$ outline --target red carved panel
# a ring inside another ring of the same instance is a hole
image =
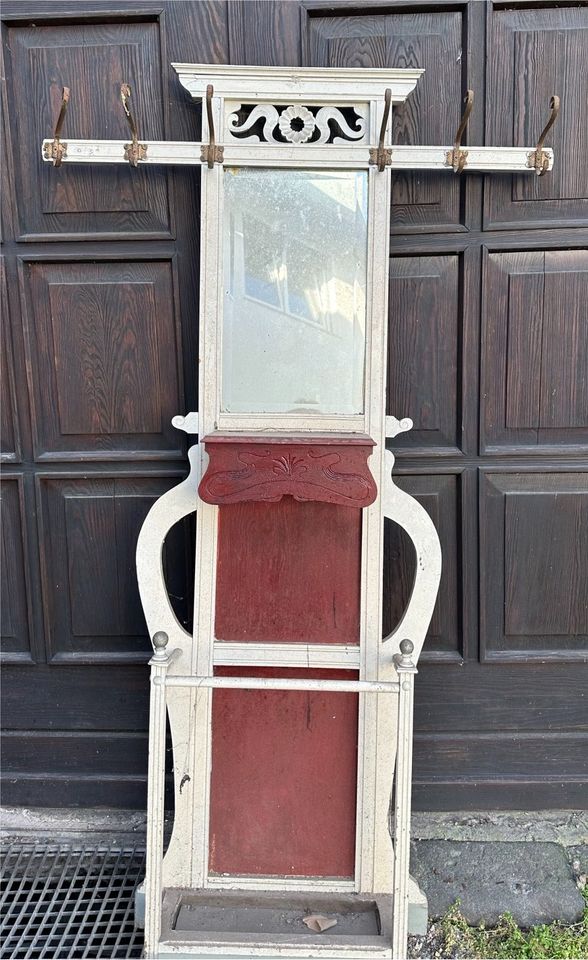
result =
[[[358,702],[356,694],[327,692],[215,690],[213,695],[211,804],[209,870],[215,874],[350,877],[354,875]],[[353,679],[356,675],[348,671],[329,671],[224,668],[216,670],[220,675],[281,676],[310,678]]]
[[[278,501],[285,495],[293,496],[297,501],[317,501],[354,507],[365,507],[373,503],[377,495],[377,487],[366,463],[375,442],[366,436],[342,437],[268,438],[264,436],[240,436],[212,435],[204,438],[210,461],[199,487],[200,498],[206,502],[216,504],[232,504],[247,501]]]
[[[222,506],[219,511],[215,635],[220,640],[236,642],[283,642],[357,644],[359,640],[361,541],[361,510],[318,502],[300,503],[289,496],[276,503],[245,503]]]

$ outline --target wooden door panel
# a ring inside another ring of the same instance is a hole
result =
[[[146,662],[141,666],[118,663],[114,670],[112,663],[96,663],[91,666],[73,660],[66,664],[39,664],[34,667],[34,696],[31,695],[32,672],[30,668],[9,664],[4,669],[3,695],[0,701],[3,729],[36,732],[56,729],[72,732],[73,737],[79,732],[94,733],[145,732],[148,726],[149,674]],[[90,772],[92,763],[87,763],[84,769]]]
[[[0,560],[1,590],[2,660],[10,662],[33,662],[29,619],[28,572],[26,564],[27,549],[24,519],[25,514],[23,481],[21,477],[8,477],[4,476],[0,488],[0,505],[2,521],[0,531]]]
[[[139,172],[126,165],[104,169],[94,166],[63,166],[57,170],[40,157],[40,142],[51,135],[60,109],[62,86],[68,86],[71,92],[62,138],[66,143],[68,134],[80,138],[129,139],[129,130],[120,99],[120,84],[128,81],[132,90],[132,110],[140,134],[151,140],[165,139],[160,52],[159,25],[155,20],[131,23],[89,23],[11,27],[8,40],[13,64],[11,101],[16,123],[14,158],[18,186],[16,196],[21,239],[89,239],[101,236],[169,237],[171,231],[166,169],[148,168]],[[23,108],[23,96],[29,108]]]
[[[488,107],[486,114],[486,142],[493,145],[508,146],[535,144],[548,118],[550,97],[555,93],[561,97],[560,115],[548,138],[548,144],[553,146],[556,158],[553,172],[540,178],[524,175],[487,178],[485,226],[492,229],[514,227],[525,229],[541,226],[586,225],[588,216],[588,61],[586,54],[588,39],[588,10],[582,6],[561,8],[555,5],[541,9],[494,9],[489,5],[489,46]]]
[[[0,460],[4,461],[13,462],[20,460],[20,448],[16,398],[14,390],[14,361],[7,291],[5,265],[4,258],[0,256],[0,331],[1,335],[0,350]]]
[[[406,475],[395,475],[395,484],[416,498],[430,515],[439,533],[443,556],[443,568],[439,594],[421,657],[424,662],[462,660],[463,654],[458,605],[460,559],[458,551],[459,535],[459,515],[458,511],[460,476],[447,474],[442,476]],[[388,635],[398,624],[409,601],[415,572],[415,556],[413,543],[399,526],[387,520],[384,530],[383,636]]]
[[[457,417],[457,403],[461,392],[459,363],[461,339],[458,287],[460,267],[459,256],[431,256],[393,257],[390,262],[387,414],[399,417],[409,416],[414,422],[414,429],[397,439],[394,449],[413,454],[457,453],[459,449]]]
[[[538,473],[528,474],[487,472],[482,477],[480,509],[481,539],[481,649],[483,659],[496,660],[547,658],[584,658],[588,639],[588,562],[588,475],[580,473]]]
[[[442,670],[434,664],[423,663],[419,671],[420,686],[415,685],[416,730],[420,738],[451,734],[458,742],[461,735],[485,737],[487,751],[493,752],[488,735],[498,738],[498,734],[511,735],[517,732],[540,735],[544,732],[567,731],[586,735],[585,676],[578,662],[553,662],[549,664],[549,682],[546,682],[546,664],[536,657],[525,663],[517,662],[469,661],[444,664]],[[459,778],[459,768],[438,770],[441,779]],[[494,752],[497,763],[496,774],[500,778],[500,761]],[[541,767],[535,774],[541,780]]]
[[[309,17],[306,26],[306,63],[317,66],[382,67],[424,67],[426,72],[407,102],[394,108],[392,127],[392,142],[402,144],[450,144],[460,120],[464,62],[462,55],[462,12],[456,11],[401,13],[393,10],[386,15],[351,15],[343,9],[338,15]],[[392,229],[395,234],[463,230],[460,202],[462,185],[459,178],[421,171],[417,174],[399,173],[392,176]]]
[[[47,475],[38,477],[41,554],[46,639],[49,659],[53,661],[119,662],[127,660],[146,661],[149,646],[136,582],[135,553],[137,536],[146,514],[157,498],[178,480],[149,476],[127,479],[101,474],[88,477],[54,477]],[[166,544],[166,568],[170,574],[169,591],[182,601],[180,616],[185,622],[188,597],[186,551],[179,529]]]
[[[586,111],[585,8],[577,4],[454,4],[370,5],[286,0],[145,4],[131,16],[108,0],[4,0],[9,107],[5,248],[11,278],[21,257],[27,318],[18,314],[18,291],[9,290],[13,342],[2,358],[13,366],[13,408],[3,403],[5,454],[11,458],[9,537],[11,624],[8,657],[22,659],[4,668],[3,724],[14,732],[4,794],[7,803],[144,806],[148,679],[144,664],[149,644],[139,633],[136,598],[115,607],[112,536],[120,539],[119,561],[129,564],[141,511],[186,468],[181,447],[167,421],[182,410],[176,356],[183,349],[187,409],[195,409],[197,357],[199,170],[51,167],[39,158],[40,141],[52,133],[62,83],[73,90],[63,136],[129,137],[118,94],[121,80],[131,83],[140,136],[197,140],[200,112],[180,88],[170,62],[426,66],[428,73],[394,123],[394,142],[451,143],[459,119],[465,86],[474,86],[477,98],[467,140],[482,143],[481,118],[486,115],[486,143],[534,143],[546,119],[549,95],[562,95],[562,113],[547,141],[556,147],[556,170],[546,178],[487,176],[483,202],[480,177],[416,174],[395,179],[391,298],[403,308],[390,316],[397,354],[391,356],[388,413],[414,416],[416,439],[396,438],[398,483],[418,496],[440,527],[444,551],[444,583],[416,683],[415,805],[419,810],[582,805],[586,677],[577,658],[583,635],[574,631],[582,625],[580,592],[586,556],[573,557],[585,496],[565,486],[571,455],[578,474],[587,447],[576,442],[586,427],[581,361],[586,352],[584,275],[569,227],[586,223]],[[81,349],[105,370],[107,313],[127,340],[123,391],[111,373],[94,403],[83,394],[72,404],[73,385],[80,382]],[[410,546],[386,530],[385,627],[392,629],[410,584],[413,561]],[[557,585],[557,608],[551,612],[537,585],[548,573],[548,556],[533,525],[535,505],[553,546],[552,554],[573,585]],[[17,506],[16,485],[30,482],[40,473],[43,593],[35,581],[39,550],[32,525],[34,503]],[[482,659],[478,663],[477,514],[475,472],[480,466],[491,479],[482,481]],[[504,229],[505,252],[493,245],[484,276],[484,324],[479,319],[481,249],[484,229]],[[29,404],[23,341],[26,328],[32,383],[34,452],[29,437]],[[85,290],[102,286],[88,337]],[[527,590],[519,555],[536,555],[532,586]],[[50,629],[50,664],[43,663],[43,615]],[[461,470],[460,433],[467,424],[467,470]],[[31,551],[27,580],[21,576],[20,546]],[[54,336],[67,363],[56,378]],[[487,581],[496,567],[507,584],[496,591]],[[100,566],[93,597],[83,574]],[[146,397],[145,378],[160,376],[156,393]],[[91,241],[87,257],[64,242]],[[487,379],[480,394],[477,384],[480,354]],[[481,65],[488,59],[488,90],[484,101]],[[45,459],[68,460],[66,477]],[[172,456],[169,478],[154,461]],[[524,238],[542,225],[541,246]],[[105,632],[89,639],[81,634],[94,624]],[[481,405],[481,456],[475,455]],[[172,593],[185,596],[185,583],[174,581]],[[501,531],[509,518],[508,553]],[[136,589],[123,570],[122,589]],[[23,240],[37,243],[29,260]],[[59,417],[68,425],[83,432],[62,432]],[[119,242],[141,240],[141,250]],[[506,399],[498,409],[494,388]],[[65,303],[67,318],[54,316]],[[557,477],[554,489],[542,477]]]
[[[588,250],[548,251],[534,250],[526,252],[489,254],[486,259],[484,281],[484,318],[482,356],[482,449],[488,452],[507,449],[530,453],[563,451],[565,447],[579,453],[588,449],[588,385],[585,373],[588,363]]]
[[[247,0],[247,4],[239,0],[227,0],[226,4],[214,4],[218,9],[226,8],[228,42],[231,53],[231,63],[236,64],[257,64],[269,66],[298,66],[300,62],[300,45],[301,19],[299,5],[289,0]]]
[[[26,341],[30,370],[30,390],[34,410],[34,440],[37,459],[113,459],[125,457],[158,459],[182,456],[182,440],[171,424],[172,417],[183,410],[180,367],[180,348],[172,261],[83,263],[70,261],[63,263],[25,262],[22,273],[23,299],[28,305]]]

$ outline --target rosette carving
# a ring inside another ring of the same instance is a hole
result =
[[[314,145],[327,144],[341,144],[360,141],[366,136],[366,113],[360,106],[342,108],[331,106],[315,107],[302,105],[276,106],[272,104],[264,104],[252,105],[242,104],[240,110],[229,114],[227,121],[228,131],[235,139],[253,143],[263,142],[281,144],[285,141],[294,144],[310,143]]]

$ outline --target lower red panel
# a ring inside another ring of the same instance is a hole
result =
[[[276,503],[242,503],[219,507],[219,524],[215,634],[218,639],[228,641],[287,642],[353,644],[359,643],[361,542],[361,510],[320,502],[300,503],[289,496]]]
[[[358,703],[357,694],[327,692],[215,690],[213,695],[212,730],[212,762],[209,871],[241,875],[320,876],[351,878],[354,874]],[[272,676],[344,679],[356,679],[355,672],[342,671],[218,668],[218,675]]]

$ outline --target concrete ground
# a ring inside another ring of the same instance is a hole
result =
[[[430,920],[438,918],[459,898],[461,912],[471,924],[493,925],[502,912],[509,911],[522,928],[559,919],[572,924],[581,918],[583,899],[579,888],[588,870],[588,813],[580,811],[546,811],[499,813],[417,813],[413,814],[411,872],[428,897]],[[55,842],[70,843],[132,844],[141,848],[145,831],[145,815],[138,812],[4,809],[1,814],[0,833],[5,840],[14,837],[33,839],[48,838]],[[412,956],[425,956],[415,942]]]
[[[441,916],[459,898],[461,912],[470,923],[493,925],[502,913],[509,911],[520,926],[527,927],[556,920],[572,923],[581,919],[584,903],[578,882],[588,871],[588,811],[545,811],[541,812],[486,812],[462,814],[419,813],[413,814],[411,871],[427,895],[430,920]]]

